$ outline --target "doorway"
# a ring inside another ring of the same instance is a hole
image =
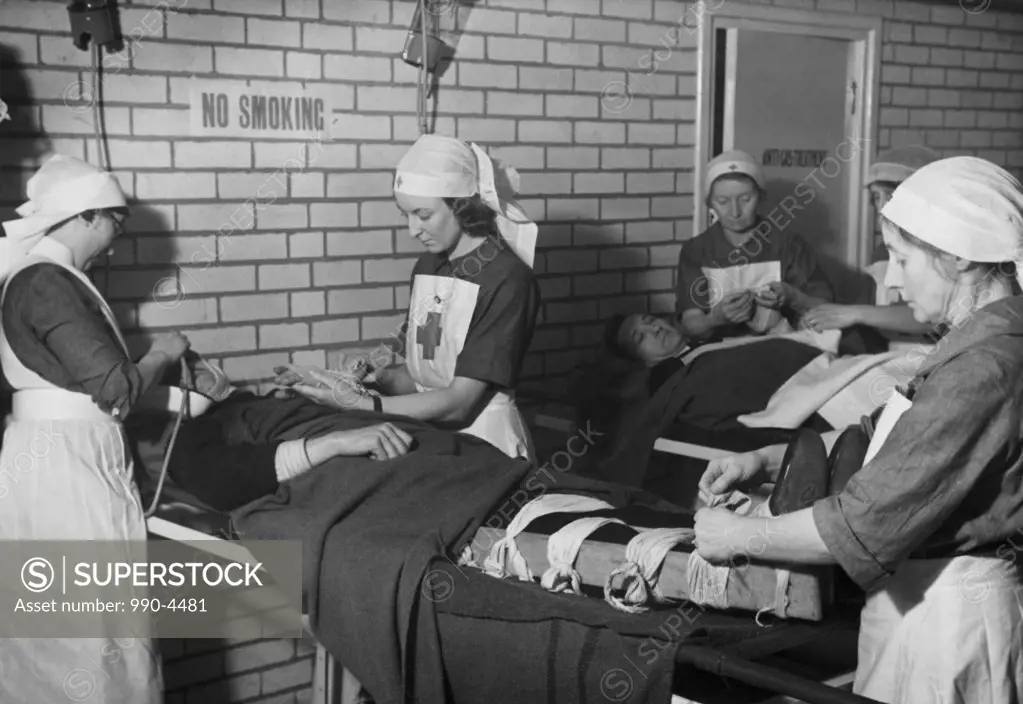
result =
[[[710,214],[703,201],[707,184],[703,183],[704,165],[720,152],[738,148],[749,153],[761,164],[766,178],[767,198],[761,212],[779,229],[798,233],[814,248],[841,301],[856,298],[857,273],[873,261],[873,218],[862,180],[874,155],[880,57],[881,19],[845,14],[751,7],[735,9],[724,3],[711,14],[705,14],[700,25],[695,190],[694,236],[709,226]]]

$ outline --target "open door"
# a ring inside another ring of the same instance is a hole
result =
[[[861,182],[873,155],[874,109],[877,86],[875,42],[879,39],[880,22],[842,15],[776,10],[763,12],[764,18],[750,17],[754,8],[743,8],[743,17],[729,17],[725,5],[701,26],[700,115],[705,117],[698,126],[697,171],[700,211],[694,219],[697,234],[705,228],[709,214],[703,204],[703,167],[714,155],[732,148],[748,152],[761,163],[767,180],[767,198],[761,212],[781,230],[798,233],[815,249],[841,300],[856,297],[856,272],[870,263],[873,241],[869,204]],[[786,15],[790,21],[779,21],[779,15]]]

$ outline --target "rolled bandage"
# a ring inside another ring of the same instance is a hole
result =
[[[275,469],[278,482],[283,483],[300,475],[312,468],[312,464],[309,458],[306,446],[307,439],[302,439],[282,442],[278,447],[275,456]]]

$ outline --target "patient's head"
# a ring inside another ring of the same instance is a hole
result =
[[[617,355],[641,362],[647,366],[653,366],[662,361],[678,354],[686,344],[686,339],[681,329],[665,318],[647,314],[634,314],[627,316],[617,315],[608,323],[606,341],[609,349]]]

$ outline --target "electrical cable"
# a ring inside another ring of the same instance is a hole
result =
[[[99,165],[102,170],[109,171],[109,161],[106,157],[101,131],[102,117],[99,74],[101,67],[101,47],[97,44],[93,44],[92,59],[92,96],[93,128]]]

